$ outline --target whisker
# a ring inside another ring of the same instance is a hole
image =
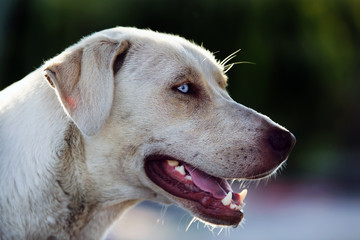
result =
[[[242,229],[245,229],[245,226],[244,225],[246,224],[246,220],[244,217],[243,219],[239,225]]]
[[[240,49],[236,50],[236,51],[232,53],[224,59],[219,63],[221,66],[225,66],[229,61],[235,57],[236,57],[236,54],[240,51],[242,50]]]
[[[247,61],[242,61],[240,62],[228,63],[237,56],[236,54],[242,50],[240,49],[237,50],[226,57],[226,58],[219,62],[219,65],[223,67],[224,74],[225,73],[227,73],[234,65],[247,63],[248,64],[255,64],[255,63]]]
[[[218,237],[220,235],[224,228],[225,227],[221,227],[217,235]]]
[[[163,205],[160,213],[160,217],[157,219],[157,223],[163,225],[164,225],[165,219],[165,215],[167,210],[169,206]]]
[[[211,224],[205,223],[204,224],[204,229],[205,227],[213,234],[211,235],[215,236],[214,230],[216,227],[216,226]]]
[[[224,73],[227,73],[234,65],[243,64],[255,64],[255,63],[247,61],[239,61],[241,62],[236,62],[229,64],[228,64],[222,67],[224,67]]]
[[[197,219],[196,217],[195,218],[194,216],[188,225],[186,229],[186,233],[188,231],[190,227]]]

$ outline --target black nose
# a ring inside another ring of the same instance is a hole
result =
[[[275,128],[270,131],[268,140],[273,150],[279,153],[280,153],[282,160],[285,160],[287,156],[288,156],[295,144],[296,140],[293,134],[288,131],[284,129],[279,128]]]

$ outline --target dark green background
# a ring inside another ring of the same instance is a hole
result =
[[[360,179],[360,31],[360,0],[259,0],[255,1],[245,0],[171,0],[104,0],[100,1],[90,0],[0,0],[0,89],[20,79],[41,65],[43,61],[52,57],[84,36],[96,31],[116,26],[131,26],[178,34],[192,40],[216,53],[217,59],[222,59],[238,49],[242,49],[234,61],[249,61],[257,64],[240,64],[231,69],[228,73],[230,80],[228,89],[234,99],[267,115],[293,132],[297,138],[297,144],[281,176],[286,177],[313,179],[339,183],[357,189]]]

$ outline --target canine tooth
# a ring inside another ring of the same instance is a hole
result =
[[[185,175],[185,170],[183,165],[179,166],[176,166],[175,169],[177,171],[182,175]]]
[[[235,204],[230,204],[230,208],[233,209],[237,208],[238,206]]]
[[[247,189],[243,189],[239,195],[240,197],[240,202],[243,202],[247,194]]]
[[[232,192],[230,191],[221,201],[224,206],[227,206],[231,204],[232,196]]]
[[[191,181],[192,181],[192,177],[188,175],[186,176],[185,177],[185,178]]]
[[[167,160],[168,165],[173,166],[178,166],[179,164],[179,162],[177,161],[171,160]]]

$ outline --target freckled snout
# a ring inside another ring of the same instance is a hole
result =
[[[247,179],[256,179],[266,177],[273,173],[286,161],[294,146],[296,141],[294,135],[285,129],[279,126],[271,126],[265,131],[260,144],[260,149],[258,150],[257,161],[253,162],[249,164],[248,171],[245,175]]]

